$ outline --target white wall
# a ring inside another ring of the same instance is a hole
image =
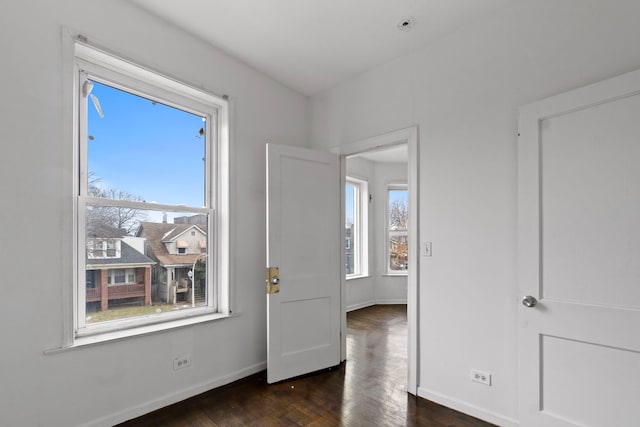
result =
[[[420,132],[420,241],[433,241],[433,257],[420,259],[419,307],[420,317],[419,394],[503,425],[515,424],[517,418],[517,366],[516,223],[516,179],[517,109],[520,105],[640,67],[640,4],[637,0],[519,0],[511,6],[435,42],[412,55],[400,57],[312,98],[312,145],[317,148],[332,147],[417,124]],[[494,374],[492,388],[468,381],[471,367]]]
[[[308,142],[309,101],[245,65],[123,1],[32,0],[0,2],[0,87],[0,137],[2,148],[0,159],[1,232],[2,308],[0,312],[0,426],[70,426],[86,424],[111,425],[262,368],[266,359],[264,276],[265,255],[264,142],[304,145]],[[232,201],[236,257],[234,289],[238,317],[45,356],[43,350],[60,346],[63,333],[62,288],[71,285],[61,279],[70,276],[69,241],[72,191],[70,159],[65,156],[72,141],[64,139],[63,105],[71,96],[63,91],[61,26],[68,26],[108,45],[111,49],[140,63],[216,93],[229,94],[234,103],[232,137],[233,150],[232,175],[235,192]],[[189,354],[194,358],[192,367],[176,372],[172,370],[172,358]]]

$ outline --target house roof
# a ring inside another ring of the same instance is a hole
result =
[[[158,224],[160,225],[168,225],[172,226],[170,230],[163,236],[162,241],[165,242],[173,241],[178,237],[184,234],[188,230],[193,228],[206,235],[206,230],[205,226],[201,225],[185,224]],[[146,223],[149,224],[156,224],[158,223]]]
[[[174,266],[179,265],[190,266],[198,259],[202,259],[202,254],[170,254],[163,242],[172,240],[181,235],[186,231],[194,227],[206,234],[207,227],[203,225],[194,226],[193,224],[173,224],[149,222],[142,222],[138,235],[147,239],[147,242],[154,256],[162,266]]]
[[[87,259],[86,262],[87,267],[91,265],[117,265],[134,264],[138,265],[142,264],[146,264],[150,265],[155,264],[155,261],[135,249],[123,241],[121,241],[121,256],[118,258],[109,258]]]

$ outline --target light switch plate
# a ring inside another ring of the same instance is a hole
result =
[[[422,256],[427,257],[431,257],[432,255],[432,242],[426,241],[422,243]]]

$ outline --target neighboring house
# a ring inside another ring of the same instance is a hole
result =
[[[191,281],[187,273],[193,268],[196,261],[205,259],[207,251],[206,243],[207,239],[207,227],[199,221],[184,221],[180,223],[171,224],[165,223],[143,222],[138,232],[138,236],[146,238],[146,254],[158,263],[152,278],[153,282],[158,288],[158,298],[172,304],[181,299],[190,300],[192,295],[191,289]],[[203,281],[196,281],[196,286],[194,292],[196,302],[205,302],[205,287]]]
[[[100,301],[100,310],[108,310],[110,301],[120,301],[132,298],[139,298],[144,305],[151,305],[151,267],[156,263],[144,254],[144,239],[134,237],[98,238],[93,237],[87,240],[86,279],[86,299],[87,305]]]

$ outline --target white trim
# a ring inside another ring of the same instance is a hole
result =
[[[69,141],[71,144],[61,144],[63,170],[60,188],[69,188],[69,183],[72,182],[72,188],[78,188],[77,159],[78,135],[76,131],[78,127],[76,105],[77,94],[75,79],[78,74],[75,70],[74,53],[74,36],[68,28],[62,26],[61,33],[62,55],[62,93],[60,94],[62,102],[62,123],[63,133],[61,141]],[[60,248],[59,253],[61,269],[60,284],[61,300],[62,328],[60,340],[61,347],[66,347],[72,345],[74,338],[74,320],[77,294],[76,296],[75,286],[68,285],[77,283],[78,268],[76,255],[77,251],[77,230],[75,226],[75,219],[77,215],[77,203],[75,195],[70,190],[65,196],[65,206],[72,215],[63,215],[60,232]]]
[[[346,274],[347,281],[353,278],[367,277],[369,273],[369,208],[368,197],[369,193],[368,180],[348,175],[345,179],[345,185],[350,184],[355,188],[354,207],[354,219],[353,217],[354,232],[352,237],[354,248],[353,252],[354,256],[354,274]]]
[[[431,401],[455,410],[494,424],[504,427],[516,427],[520,425],[519,421],[501,414],[494,412],[455,398],[429,390],[423,387],[418,387],[418,396]]]
[[[112,72],[119,76],[126,75],[139,81],[142,87],[152,87],[153,92],[163,92],[170,93],[172,98],[177,94],[178,98],[187,97],[204,106],[213,105],[219,108],[224,106],[226,102],[222,97],[211,94],[203,89],[199,89],[176,79],[169,77],[162,73],[147,68],[142,65],[126,59],[119,55],[110,52],[94,43],[90,44],[75,40],[75,55],[80,61],[82,65],[93,69],[97,66],[103,71]]]
[[[349,312],[368,307],[373,306],[377,304],[375,300],[370,300],[368,301],[362,302],[355,304],[350,305],[346,307],[346,312]]]
[[[408,303],[407,299],[403,299],[402,298],[398,299],[376,299],[375,302],[376,305],[404,305]]]
[[[373,276],[366,274],[368,275],[350,275],[346,276],[346,280],[348,281],[360,279],[370,278]]]
[[[95,427],[112,426],[137,417],[197,395],[202,393],[231,383],[262,371],[266,369],[266,361],[258,363],[233,372],[193,386],[179,390],[144,403],[133,406],[128,408],[79,425],[79,427]],[[194,364],[199,363],[195,359]]]
[[[420,271],[419,254],[419,224],[418,220],[419,212],[419,137],[417,125],[384,134],[345,144],[331,149],[332,153],[341,155],[342,173],[342,212],[344,212],[344,188],[346,172],[346,157],[377,149],[388,148],[392,146],[407,143],[408,147],[409,222],[409,259],[416,260],[408,270],[407,283],[407,297],[408,351],[407,371],[408,379],[407,390],[412,394],[417,394],[419,373],[419,297],[418,287]],[[343,323],[342,352],[343,358],[346,357],[346,309],[343,305]],[[343,273],[342,285],[343,289],[343,301],[346,296],[346,280]],[[344,230],[342,238],[344,242]],[[344,267],[344,258],[342,263]]]
[[[407,305],[407,299],[394,299],[384,300],[376,299],[374,300],[370,300],[354,304],[347,306],[346,311],[349,312],[360,309],[377,305]]]
[[[85,300],[84,280],[82,273],[85,269],[83,253],[85,245],[84,238],[84,207],[89,205],[130,207],[143,210],[207,213],[209,220],[207,238],[207,246],[215,256],[214,268],[207,269],[209,294],[208,306],[190,311],[195,319],[209,318],[213,312],[222,318],[231,313],[230,230],[229,200],[230,176],[230,117],[228,97],[215,95],[118,56],[93,43],[89,45],[86,39],[67,29],[62,30],[64,68],[72,78],[63,82],[63,88],[73,94],[68,115],[74,142],[71,155],[73,163],[70,169],[73,182],[73,203],[72,228],[73,232],[72,247],[73,280],[62,280],[61,283],[74,283],[72,294],[72,303],[65,316],[65,330],[61,345],[63,348],[75,345],[74,336],[102,333],[109,338],[111,330],[118,336],[123,334],[122,328],[148,324],[159,321],[142,316],[139,322],[127,318],[117,322],[105,322],[101,326],[85,324],[85,305],[79,302]],[[204,181],[208,183],[214,182],[215,186],[206,184],[205,208],[166,204],[104,199],[88,196],[86,181],[86,145],[83,136],[86,132],[85,124],[81,117],[86,117],[86,101],[78,88],[87,77],[118,87],[132,94],[160,101],[168,105],[206,117],[206,160]],[[168,321],[187,315],[174,313],[162,317]]]

